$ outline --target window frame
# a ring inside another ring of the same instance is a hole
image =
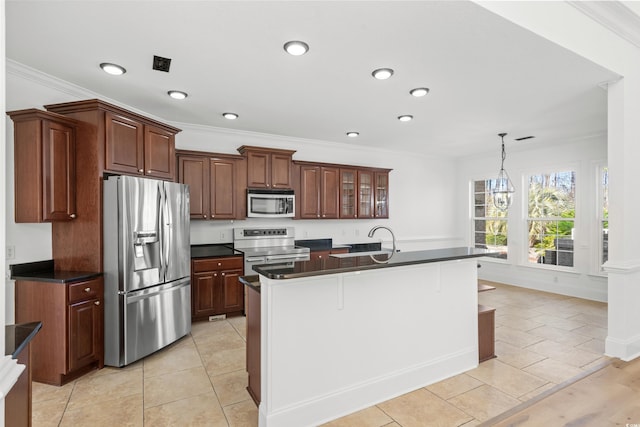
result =
[[[521,245],[521,260],[520,265],[532,268],[536,268],[548,270],[575,272],[578,270],[577,263],[577,248],[576,239],[579,239],[579,224],[580,224],[578,212],[581,210],[579,201],[580,197],[580,168],[578,164],[572,163],[565,163],[563,164],[548,165],[541,168],[523,171],[521,176],[523,193],[521,200],[522,224],[521,238],[526,244]],[[537,218],[529,216],[529,181],[532,176],[559,173],[563,172],[573,172],[575,181],[575,194],[574,205],[575,215],[573,218],[556,217],[543,217]],[[575,233],[572,238],[573,242],[573,261],[571,266],[533,262],[529,261],[529,222],[537,220],[544,221],[564,221],[568,220],[573,221],[573,229]]]
[[[502,257],[489,257],[486,259],[493,262],[508,263],[510,259],[508,241],[509,243],[509,215],[507,210],[504,217],[492,217],[486,216],[480,217],[476,216],[476,201],[475,197],[476,193],[476,182],[480,181],[484,181],[486,186],[487,181],[495,181],[495,177],[491,177],[489,178],[484,178],[470,179],[469,184],[469,189],[470,201],[469,205],[470,231],[470,236],[471,246],[475,248],[476,247],[476,221],[480,220],[489,221],[505,221],[506,223],[507,230],[505,235],[507,240],[506,250],[506,256]],[[487,191],[485,188],[485,195]]]
[[[609,177],[608,165],[606,161],[597,162],[595,169],[595,186],[596,190],[595,207],[595,226],[591,228],[595,235],[594,240],[596,249],[592,255],[593,263],[591,263],[590,273],[599,276],[607,277],[607,273],[603,267],[604,243],[603,223],[606,219],[607,223],[610,217],[604,217],[604,205],[605,197],[608,201]],[[603,175],[605,169],[607,172],[607,195],[604,194]]]

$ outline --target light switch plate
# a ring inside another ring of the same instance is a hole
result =
[[[15,246],[11,245],[7,245],[6,248],[5,259],[10,260],[15,258]]]

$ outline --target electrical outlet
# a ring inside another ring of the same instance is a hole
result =
[[[356,229],[355,231],[355,235],[356,237],[359,236],[359,229]]]
[[[10,260],[15,258],[15,246],[11,245],[7,245],[6,248],[6,252],[5,259]]]
[[[220,240],[223,241],[226,239],[226,235],[225,232],[221,232],[220,235]]]

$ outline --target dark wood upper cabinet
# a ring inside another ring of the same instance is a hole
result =
[[[374,198],[373,187],[374,173],[369,170],[358,170],[357,174],[358,182],[357,190],[358,194],[358,218],[362,219],[367,218],[374,218]]]
[[[190,207],[192,219],[240,219],[244,217],[244,196],[246,173],[244,166],[246,160],[241,156],[181,150],[177,150],[178,182],[190,185]]]
[[[353,219],[357,218],[357,209],[358,205],[357,200],[357,171],[354,169],[350,169],[340,168],[339,187],[340,209],[340,213],[339,215],[341,219]]]
[[[311,164],[300,164],[299,213],[299,218],[304,219],[334,219],[339,217],[339,169],[335,167],[331,167]]]
[[[241,146],[238,150],[242,155],[246,156],[247,162],[247,187],[252,188],[281,189],[289,189],[293,187],[291,169],[292,155],[296,151],[246,146]]]
[[[204,156],[179,155],[178,156],[178,182],[189,185],[190,197],[190,213],[192,219],[207,219],[209,215],[209,189],[210,185],[209,174],[209,158]]]
[[[170,180],[173,180],[175,176],[175,134],[161,128],[149,125],[145,125],[144,136],[144,172],[146,176]]]
[[[175,176],[175,133],[154,125],[146,124],[123,115],[107,112],[105,116],[106,121],[105,158],[105,167],[106,171],[118,172],[130,175],[146,176],[161,179],[173,180]]]
[[[105,117],[106,144],[105,147],[105,170],[116,171],[131,175],[144,175],[144,125],[140,122],[119,114],[106,112]]]
[[[57,114],[34,109],[7,112],[14,124],[15,222],[28,223],[62,221],[68,221],[76,218],[76,155],[75,150],[77,121]]]
[[[376,171],[374,176],[375,184],[374,196],[375,214],[375,218],[389,218],[389,202],[388,198],[389,188],[389,175],[388,171]]]

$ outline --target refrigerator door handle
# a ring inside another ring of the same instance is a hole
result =
[[[167,265],[167,240],[168,236],[167,228],[165,224],[166,220],[168,206],[167,205],[167,197],[163,183],[159,183],[159,190],[158,188],[159,196],[159,228],[161,236],[160,260],[161,266],[161,277],[163,281],[166,281]]]

